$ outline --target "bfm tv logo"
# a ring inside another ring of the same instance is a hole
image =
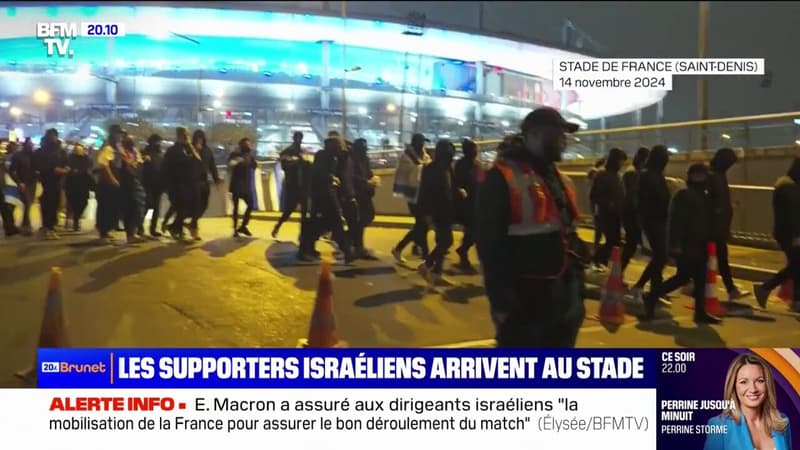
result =
[[[47,56],[53,56],[57,53],[59,57],[74,57],[74,50],[69,48],[72,40],[78,37],[78,23],[37,23],[36,32],[36,37],[42,40],[47,49]]]
[[[67,362],[41,362],[41,373],[83,374],[92,373],[107,373],[107,365],[103,362],[92,364],[84,363],[86,364],[71,364]]]

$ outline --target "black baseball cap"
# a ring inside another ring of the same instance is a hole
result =
[[[412,136],[411,140],[411,144],[419,143],[432,142],[422,134],[420,133],[416,133]]]
[[[534,128],[541,127],[551,127],[561,129],[568,133],[575,133],[579,128],[577,124],[569,122],[555,109],[547,107],[541,107],[531,112],[525,117],[519,127],[523,133],[529,131]]]

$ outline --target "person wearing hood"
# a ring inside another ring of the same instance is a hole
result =
[[[356,240],[363,235],[359,219],[359,207],[356,196],[356,191],[355,168],[354,161],[351,156],[352,143],[341,138],[336,157],[335,175],[339,182],[336,191],[338,202],[341,209],[341,215],[344,219],[347,226],[347,235],[353,258],[357,258]],[[357,251],[361,253],[365,252],[362,241],[358,246],[361,246]]]
[[[600,247],[600,243],[603,237],[602,231],[598,215],[598,209],[597,205],[593,203],[590,195],[589,202],[592,216],[593,234],[593,248],[594,252],[598,251]],[[597,160],[593,166],[587,173],[587,178],[591,193],[591,187],[597,174],[602,172],[606,161],[605,157],[602,157]],[[597,272],[601,272],[605,270],[604,268],[593,263],[592,265],[592,269]]]
[[[121,212],[128,244],[133,244],[143,237],[144,231],[142,225],[146,200],[146,195],[141,182],[141,174],[142,158],[131,137],[125,136],[121,141],[120,149],[121,167],[119,179],[120,186],[119,195]]]
[[[279,157],[284,176],[282,184],[281,195],[281,202],[282,214],[272,230],[272,238],[276,238],[283,223],[287,221],[299,205],[301,212],[301,219],[307,215],[307,211],[308,203],[305,197],[306,193],[304,187],[308,184],[306,180],[308,174],[304,172],[304,166],[305,160],[303,156],[302,142],[304,137],[303,133],[299,131],[293,132],[292,144],[281,151]]]
[[[406,246],[412,242],[420,249],[423,259],[428,256],[428,249],[427,238],[428,226],[424,218],[418,211],[417,204],[421,196],[426,194],[420,190],[420,181],[423,168],[431,163],[431,159],[425,147],[425,143],[430,141],[423,134],[417,133],[412,136],[411,144],[407,147],[399,161],[395,176],[393,191],[395,196],[402,197],[407,201],[409,212],[415,219],[414,225],[392,250],[392,254],[398,263],[404,263],[405,259],[401,255]]]
[[[197,129],[193,134],[192,139],[192,143],[200,156],[200,161],[195,162],[195,168],[196,172],[195,178],[198,183],[198,198],[195,210],[193,212],[190,224],[190,230],[195,240],[201,240],[199,233],[199,220],[205,213],[208,207],[211,189],[210,181],[218,186],[222,181],[219,176],[213,152],[208,146],[206,136],[203,130]]]
[[[20,232],[15,224],[13,212],[14,207],[6,202],[5,192],[6,186],[6,179],[7,165],[5,159],[11,157],[13,158],[17,144],[16,142],[8,142],[6,157],[2,160],[0,160],[0,222],[2,222],[3,229],[6,237],[10,237],[19,233]],[[17,179],[13,181],[17,184]]]
[[[477,158],[478,154],[478,147],[472,140],[464,139],[462,145],[463,157],[456,162],[454,168],[454,181],[458,194],[455,198],[456,212],[456,219],[463,227],[462,243],[456,251],[460,258],[459,269],[468,272],[474,272],[475,270],[469,260],[469,250],[474,244],[474,208],[479,182],[482,176],[481,166]]]
[[[21,150],[14,153],[11,159],[9,169],[9,174],[17,183],[17,187],[18,193],[23,205],[22,221],[21,226],[21,233],[27,236],[31,234],[30,210],[35,200],[35,195],[37,180],[36,170],[34,165],[35,159],[33,143],[29,137],[24,140]]]
[[[232,215],[233,221],[234,238],[239,237],[240,234],[250,237],[252,234],[248,227],[249,222],[254,203],[252,188],[253,184],[254,172],[257,166],[253,153],[249,138],[244,138],[240,139],[237,150],[231,152],[228,159],[229,177],[229,191],[232,195],[233,213]],[[245,203],[246,209],[241,224],[239,222],[239,204],[241,200]]]
[[[356,199],[358,206],[358,229],[351,233],[355,250],[355,256],[362,259],[371,260],[377,259],[372,252],[365,247],[364,240],[364,234],[366,227],[370,225],[374,219],[375,215],[373,200],[376,188],[380,185],[380,178],[372,173],[368,152],[367,141],[360,137],[352,144],[351,157],[353,164]]]
[[[641,319],[647,321],[654,319],[656,302],[658,298],[691,282],[693,283],[693,296],[695,301],[694,320],[697,324],[719,324],[721,319],[705,312],[705,290],[707,271],[707,246],[714,233],[712,200],[708,191],[709,168],[703,163],[695,163],[689,167],[687,175],[687,187],[676,193],[670,205],[668,223],[668,244],[669,252],[677,260],[677,273],[662,284],[659,290],[652,290],[645,299],[645,312]]]
[[[86,152],[84,146],[80,144],[76,144],[68,159],[70,170],[66,177],[65,184],[65,189],[73,220],[73,231],[80,231],[80,222],[88,203],[90,192],[93,187],[94,180],[92,176],[92,162]]]
[[[455,218],[455,206],[456,188],[453,182],[453,172],[452,163],[455,152],[452,142],[446,139],[441,139],[436,144],[432,163],[424,168],[419,188],[425,190],[425,195],[421,197],[417,206],[427,222],[432,224],[435,232],[435,247],[427,256],[417,269],[421,276],[434,286],[441,279],[444,259],[453,242],[452,228]]]
[[[596,266],[607,266],[614,247],[619,246],[621,241],[621,223],[625,196],[619,172],[627,159],[625,152],[618,148],[612,148],[606,160],[604,170],[596,175],[592,183],[590,194],[591,204],[596,205],[598,219],[602,233],[605,238],[605,242],[595,254],[594,262]]]
[[[164,189],[163,180],[161,174],[161,167],[163,158],[161,145],[163,140],[159,134],[152,134],[147,141],[147,145],[141,152],[143,160],[142,173],[142,184],[145,190],[146,196],[145,212],[152,209],[149,230],[150,235],[154,238],[158,238],[163,235],[157,230],[158,221],[160,213],[160,204]]]
[[[36,154],[35,165],[42,187],[42,194],[40,198],[40,206],[43,226],[42,231],[46,239],[58,239],[55,229],[58,219],[58,212],[62,191],[62,181],[65,174],[69,172],[68,155],[63,148],[56,129],[48,129],[42,140],[42,146]]]
[[[339,161],[346,145],[345,140],[338,136],[333,136],[325,139],[323,149],[316,152],[312,168],[311,209],[311,223],[309,232],[302,239],[297,256],[299,260],[309,262],[317,260],[317,253],[315,247],[317,241],[325,232],[330,231],[333,239],[344,256],[345,264],[351,264],[355,258],[352,249],[350,239],[344,229],[344,225],[342,221],[342,207],[340,203],[342,195],[338,192],[343,183],[336,174],[342,173]],[[350,189],[345,185],[345,190]]]
[[[625,242],[622,253],[622,271],[624,272],[630,261],[635,254],[642,239],[642,230],[638,213],[638,190],[640,174],[650,153],[649,149],[645,147],[640,147],[634,157],[631,168],[625,171],[622,178],[624,193],[623,220],[623,226],[625,233]]]
[[[507,148],[498,158],[493,168],[488,171],[479,191],[476,206],[476,241],[498,347],[574,347],[585,313],[583,300],[584,268],[590,258],[588,246],[577,236],[578,211],[572,182],[555,167],[566,147],[566,133],[574,133],[579,126],[568,122],[553,108],[539,108],[527,115],[520,125],[521,133],[511,138]]]
[[[637,195],[638,215],[642,229],[651,249],[651,258],[638,280],[630,290],[634,298],[640,304],[643,300],[643,288],[649,281],[651,291],[659,291],[663,280],[663,269],[667,262],[666,226],[671,196],[664,172],[669,160],[669,151],[665,145],[656,145],[651,150],[640,175]]]
[[[199,203],[199,190],[198,167],[202,162],[202,158],[190,140],[188,129],[179,126],[176,130],[175,143],[165,153],[162,163],[162,171],[166,179],[168,196],[171,204],[175,210],[175,221],[169,226],[168,230],[172,238],[176,240],[182,240],[184,236],[185,219],[192,217]]]
[[[787,261],[786,267],[780,271],[768,281],[754,287],[755,296],[761,308],[766,308],[767,300],[771,291],[788,280],[793,282],[792,307],[793,312],[800,312],[800,157],[796,157],[785,176],[780,177],[775,184],[775,189],[773,193],[773,210],[774,220],[773,236],[785,254]]]
[[[713,203],[715,224],[713,237],[717,248],[718,271],[727,291],[730,302],[749,295],[749,292],[741,291],[734,283],[729,261],[728,242],[731,236],[731,229],[733,213],[730,190],[727,178],[727,172],[738,160],[736,153],[731,148],[722,148],[717,151],[710,162],[709,192]]]

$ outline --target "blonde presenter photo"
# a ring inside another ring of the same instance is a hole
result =
[[[719,415],[710,419],[709,424],[721,432],[708,435],[703,450],[792,450],[792,442],[788,417],[777,409],[775,387],[775,380],[771,366],[762,358],[753,354],[742,354],[735,358],[729,367],[724,386],[724,399],[729,402],[729,407]]]

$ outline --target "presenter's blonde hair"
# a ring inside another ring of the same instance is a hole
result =
[[[760,414],[764,422],[765,427],[769,430],[783,433],[786,429],[788,425],[788,420],[782,417],[776,406],[775,382],[772,367],[762,358],[754,354],[742,354],[735,358],[729,367],[726,377],[724,391],[725,399],[733,401],[736,406],[736,409],[730,408],[723,411],[723,415],[730,417],[738,424],[741,420],[741,415],[740,411],[741,407],[736,391],[737,376],[740,369],[746,365],[756,365],[761,367],[764,377],[766,387],[765,398],[761,405],[761,409]]]

